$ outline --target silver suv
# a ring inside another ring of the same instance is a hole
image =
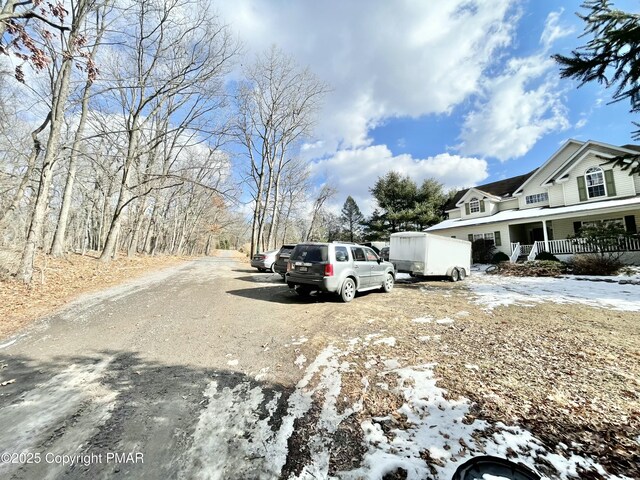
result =
[[[354,297],[356,292],[379,289],[390,292],[394,286],[395,272],[392,264],[381,259],[371,248],[356,244],[337,242],[333,243],[303,243],[296,246],[289,258],[285,280],[290,288],[294,288],[297,293],[302,296],[307,296],[314,291],[320,291],[331,292],[339,294],[344,302],[350,302]]]

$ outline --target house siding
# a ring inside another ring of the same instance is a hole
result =
[[[448,218],[450,219],[461,218],[461,214],[460,209],[456,209],[454,210],[448,211]]]
[[[568,238],[574,234],[574,221],[593,221],[614,219],[618,218],[623,219],[628,215],[635,215],[636,225],[640,228],[640,210],[636,211],[616,212],[612,213],[593,215],[578,216],[567,219],[552,220],[553,235],[555,239],[564,239]]]
[[[523,195],[519,197],[519,208],[524,210],[525,209],[536,208],[545,206],[549,206],[550,202],[551,201],[547,201],[529,204],[526,203],[526,196],[531,195],[546,193],[548,193],[546,189],[540,187],[536,189],[526,189],[527,194],[523,193]]]
[[[569,172],[569,179],[562,184],[564,191],[566,205],[574,205],[574,204],[595,202],[615,198],[626,197],[635,195],[636,191],[634,181],[627,173],[622,171],[618,168],[612,168],[608,165],[603,165],[603,159],[597,158],[594,154],[590,154]],[[616,192],[616,195],[611,197],[607,196],[590,199],[581,203],[577,183],[577,178],[584,176],[585,172],[592,167],[600,167],[604,170],[612,169]]]
[[[515,209],[519,208],[519,202],[517,198],[516,199],[512,199],[510,200],[504,201],[498,204],[498,211],[502,211]]]
[[[479,199],[481,203],[484,202],[485,210],[484,212],[480,211],[479,212],[471,213],[468,216],[466,213],[466,208],[464,205],[460,208],[460,212],[461,218],[465,219],[480,218],[486,217],[497,213],[497,209],[495,203],[486,198],[484,200],[479,194],[475,197]],[[469,204],[469,201],[466,201],[465,204]]]
[[[564,194],[564,190],[562,185],[554,185],[548,189],[549,201],[549,207],[556,207],[565,205]]]
[[[546,165],[542,166],[534,175],[524,189],[522,195],[522,205],[524,205],[525,201],[524,197],[537,193],[541,193],[546,190],[540,185],[558,168],[585,144],[581,142],[579,144],[572,141],[566,144],[561,150],[554,155],[553,160]],[[529,208],[533,206],[526,206]]]
[[[634,183],[636,194],[640,194],[640,174],[635,174],[634,176],[633,174]]]
[[[437,235],[448,237],[454,236],[459,239],[467,240],[469,234],[476,234],[493,233],[499,230],[501,239],[501,246],[496,247],[496,251],[501,251],[510,256],[510,243],[509,228],[507,223],[502,222],[493,224],[464,227],[438,230],[427,232]]]

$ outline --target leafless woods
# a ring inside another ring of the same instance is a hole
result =
[[[16,2],[5,0],[0,13],[2,36],[0,66],[0,250],[12,250],[19,260],[9,271],[25,283],[32,281],[34,256],[40,251],[58,256],[71,252],[96,252],[104,262],[119,254],[207,254],[214,248],[240,247],[247,240],[252,252],[323,234],[322,206],[330,189],[314,193],[308,164],[298,156],[302,144],[312,132],[313,122],[327,86],[275,47],[248,59],[230,27],[214,14],[209,2],[194,0],[74,0],[41,8],[41,1]]]

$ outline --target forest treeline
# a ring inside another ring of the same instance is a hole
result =
[[[290,237],[308,238],[322,234],[325,201],[333,195],[333,189],[312,187],[308,166],[294,155],[303,139],[310,134],[317,108],[328,87],[274,46],[252,59],[245,58],[233,32],[214,14],[207,1],[195,0],[74,0],[65,5],[5,0],[0,13],[0,160],[0,247],[19,258],[11,273],[24,282],[31,282],[35,254],[40,250],[58,257],[68,252],[96,252],[102,261],[109,261],[118,253],[205,254],[217,247],[239,247],[249,239],[253,250],[267,248]]]

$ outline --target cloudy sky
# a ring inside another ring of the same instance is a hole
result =
[[[368,190],[379,176],[393,169],[412,176],[417,182],[432,176],[448,187],[464,187],[522,174],[542,164],[567,138],[592,139],[614,144],[631,143],[628,104],[607,105],[611,94],[594,84],[577,89],[575,81],[561,80],[550,54],[567,53],[581,44],[582,21],[575,16],[581,1],[539,0],[348,0],[298,1],[236,0],[218,3],[216,8],[242,41],[248,58],[274,44],[320,76],[332,89],[325,100],[314,137],[309,140],[302,154],[311,161],[318,182],[325,181],[339,190],[334,203],[341,205],[348,194],[353,196],[367,214],[372,206]],[[638,12],[638,2],[616,0],[615,7]]]

